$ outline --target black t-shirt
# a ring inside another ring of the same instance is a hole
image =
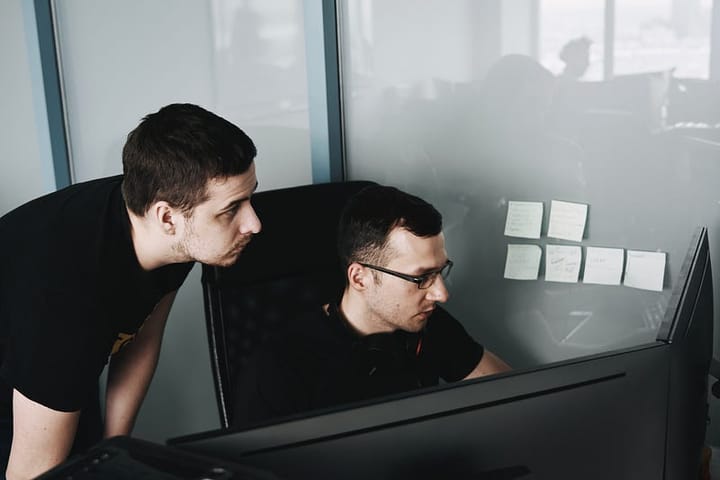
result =
[[[132,339],[162,297],[180,287],[192,267],[191,263],[169,265],[147,272],[139,266],[131,240],[130,224],[121,191],[122,175],[77,184],[34,200],[0,218],[0,333],[4,354],[0,375],[4,383],[0,397],[1,415],[8,415],[12,388],[16,389],[32,400],[55,410],[74,411],[83,408],[97,386],[97,380],[110,356]]]
[[[329,313],[320,308],[292,320],[294,325],[259,348],[236,379],[233,424],[239,426],[281,416],[393,394],[438,384],[440,378],[449,382],[461,380],[469,374],[482,358],[484,350],[465,330],[459,322],[440,307],[435,310],[423,331],[417,334],[400,331],[359,336],[348,326],[335,307],[331,307]]]

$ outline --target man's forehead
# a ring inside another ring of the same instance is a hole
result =
[[[221,203],[236,198],[240,198],[251,195],[256,190],[258,183],[253,169],[242,174],[226,177],[209,179],[206,188],[206,196],[208,202]]]
[[[437,235],[426,237],[419,237],[406,229],[399,227],[392,230],[388,237],[387,247],[389,255],[388,260],[408,261],[422,263],[428,262],[433,263],[437,261],[437,256],[445,256],[445,247],[444,236],[442,232]]]
[[[444,243],[444,235],[441,231],[439,234],[431,236],[423,236],[423,237],[416,235],[409,230],[403,227],[394,227],[388,235],[388,243],[396,245],[409,244],[419,244]]]

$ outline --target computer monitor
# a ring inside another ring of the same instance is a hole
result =
[[[171,439],[168,443],[181,448],[266,469],[288,479],[323,478],[366,479],[404,478],[505,479],[621,479],[625,478],[680,479],[694,478],[698,470],[706,419],[707,377],[712,346],[712,298],[707,233],[703,228],[695,236],[679,276],[657,341],[647,344],[498,375],[327,410],[245,430],[220,430]]]
[[[697,464],[704,439],[708,414],[708,372],[713,352],[713,288],[707,231],[703,228],[695,235],[680,272],[680,277],[672,294],[665,319],[658,333],[658,340],[667,343],[670,349],[669,395],[666,458],[666,478],[692,478],[689,473]]]

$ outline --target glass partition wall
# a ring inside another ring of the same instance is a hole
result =
[[[650,2],[639,0],[579,2],[556,0],[471,1],[465,0],[392,1],[342,0],[340,11],[341,41],[348,178],[392,184],[428,199],[443,213],[448,254],[456,264],[449,282],[451,311],[478,340],[519,368],[654,341],[685,251],[696,225],[709,225],[713,257],[719,257],[717,240],[720,179],[717,92],[704,98],[717,106],[711,110],[696,100],[701,91],[712,91],[708,73],[710,2]],[[607,77],[606,61],[618,67]]]

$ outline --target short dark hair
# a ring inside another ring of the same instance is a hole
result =
[[[345,269],[354,262],[370,263],[381,265],[387,261],[386,248],[389,235],[394,228],[401,227],[420,237],[430,237],[440,234],[442,230],[442,216],[432,205],[418,197],[389,186],[374,185],[365,188],[350,198],[341,215],[338,230],[338,253]]]
[[[163,200],[187,213],[207,199],[206,187],[209,180],[242,174],[248,170],[257,153],[254,143],[241,129],[223,118],[196,105],[190,104],[170,104],[144,117],[140,123],[128,136],[122,154],[124,179],[122,189],[127,207],[135,214],[143,215],[154,202]]]

